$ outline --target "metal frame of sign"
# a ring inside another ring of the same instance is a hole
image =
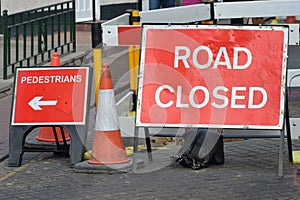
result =
[[[287,65],[287,60],[288,38],[288,27],[284,26],[238,26],[216,25],[143,25],[142,35],[141,50],[139,82],[138,93],[138,98],[136,120],[136,126],[147,127],[195,127],[218,128],[222,128],[257,129],[261,129],[282,130],[284,122],[285,106],[285,91],[286,87]],[[145,60],[146,56],[147,31],[154,29],[168,30],[177,29],[213,29],[232,30],[236,30],[273,31],[282,31],[284,35],[282,49],[282,74],[280,86],[280,111],[278,111],[279,117],[278,121],[279,123],[275,125],[269,125],[241,124],[197,124],[165,123],[145,123],[141,121],[141,111],[143,106],[142,101],[144,93],[143,89],[143,85],[145,77]]]

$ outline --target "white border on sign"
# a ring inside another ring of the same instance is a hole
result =
[[[88,86],[89,76],[90,70],[88,66],[72,67],[58,67],[50,66],[48,67],[36,67],[20,68],[16,68],[16,74],[15,78],[19,77],[18,76],[18,72],[21,71],[31,71],[44,70],[42,71],[49,70],[68,70],[72,69],[76,70],[81,69],[85,69],[86,71],[86,77],[85,89],[83,118],[83,121],[77,122],[42,122],[24,123],[16,123],[14,122],[15,116],[16,97],[18,85],[18,81],[16,79],[15,82],[13,97],[13,103],[11,121],[11,125],[85,125],[86,123],[87,105],[86,107],[88,95]]]
[[[219,25],[169,25],[144,25],[142,29],[141,44],[140,68],[139,75],[139,79],[137,100],[136,123],[136,127],[191,127],[214,128],[227,128],[250,129],[263,129],[282,130],[284,122],[285,117],[285,94],[287,73],[288,43],[288,38],[289,30],[287,26],[241,26]],[[145,51],[147,38],[146,37],[146,32],[151,29],[200,29],[198,28],[213,29],[219,29],[250,30],[269,30],[284,31],[284,40],[282,60],[282,74],[280,90],[281,91],[280,98],[280,107],[279,124],[275,126],[249,125],[234,125],[212,124],[158,124],[142,123],[140,119],[141,119],[141,105],[143,94],[144,64],[145,66]]]

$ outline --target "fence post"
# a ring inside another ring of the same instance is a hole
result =
[[[3,13],[3,31],[4,35],[3,44],[3,78],[4,80],[7,79],[7,69],[8,63],[7,65],[8,60],[7,59],[7,50],[8,52],[7,48],[9,35],[8,37],[8,10],[4,10]]]
[[[73,52],[77,51],[76,50],[76,25],[75,10],[75,0],[72,0],[72,9],[71,20],[71,24],[70,28],[71,30],[72,28],[72,32],[70,29],[71,32],[73,47]]]

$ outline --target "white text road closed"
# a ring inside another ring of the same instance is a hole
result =
[[[182,103],[182,96],[186,92],[182,91],[182,86],[177,86],[177,90],[168,85],[161,85],[155,92],[155,102],[159,107],[166,108],[170,107],[175,105],[178,108],[187,108],[190,106],[196,108],[202,108],[206,106],[211,106],[217,108],[224,108],[228,106],[231,108],[247,108],[258,109],[263,107],[266,103],[268,99],[267,93],[264,88],[256,87],[251,87],[248,89],[245,87],[233,87],[231,91],[227,88],[223,86],[218,86],[211,91],[211,94],[209,90],[203,86],[197,86],[193,87],[189,93],[188,99],[188,103]],[[172,97],[168,100],[165,98],[163,101],[161,98],[161,93],[165,90],[176,95],[176,101],[172,100]],[[203,93],[203,99],[200,101],[196,101],[196,93]],[[254,98],[255,100],[254,94],[259,95],[263,95],[259,102],[254,103]],[[226,94],[228,91],[231,92],[231,97],[230,102]],[[247,98],[248,102],[238,104],[239,100],[243,100]],[[247,94],[244,93],[248,90]]]
[[[190,64],[188,63],[188,59],[192,61],[192,65],[197,68],[201,69],[205,69],[209,67],[216,69],[220,66],[224,67],[224,66],[228,69],[244,69],[250,66],[252,59],[252,55],[249,49],[245,48],[237,47],[233,47],[233,54],[231,55],[228,54],[228,51],[232,52],[232,49],[227,49],[226,47],[222,47],[218,50],[216,58],[214,59],[214,55],[212,51],[209,47],[205,46],[200,46],[195,49],[191,56],[191,50],[186,46],[176,46],[175,49],[174,64],[174,68],[178,68],[180,60],[183,63],[185,68],[190,68]],[[246,56],[245,63],[241,64],[239,62],[239,56],[244,52]],[[232,62],[230,59],[231,56]]]
[[[254,27],[210,26],[149,26],[144,27],[142,36],[141,73],[139,87],[137,115],[136,125],[148,126],[215,127],[260,128],[281,129],[283,122],[287,50],[288,30],[283,27]]]

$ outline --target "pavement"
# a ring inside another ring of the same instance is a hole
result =
[[[221,165],[210,165],[206,168],[195,170],[177,165],[170,160],[170,156],[175,155],[182,145],[175,139],[167,143],[158,145],[151,140],[153,147],[153,160],[148,162],[146,150],[140,150],[137,155],[138,159],[143,161],[144,166],[133,172],[121,173],[80,173],[70,166],[70,157],[54,154],[50,152],[25,152],[23,156],[22,165],[18,167],[8,167],[9,129],[10,112],[12,97],[13,79],[5,81],[0,79],[0,199],[154,199],[241,199],[245,200],[260,199],[300,199],[300,174],[297,170],[300,164],[290,162],[286,140],[284,141],[283,162],[283,170],[284,176],[278,176],[279,166],[279,156],[280,138],[256,138],[224,140],[225,163]],[[123,71],[127,66],[124,48],[114,52],[109,50],[104,52],[106,61],[117,67],[111,67],[114,85],[127,85]],[[77,47],[83,51],[91,51],[91,45],[86,41],[90,41],[90,32],[77,32],[78,40]],[[86,147],[90,149],[93,142],[93,132],[88,133]],[[292,143],[293,150],[300,150],[300,141],[296,138]],[[133,142],[127,141],[125,146],[132,146]]]

